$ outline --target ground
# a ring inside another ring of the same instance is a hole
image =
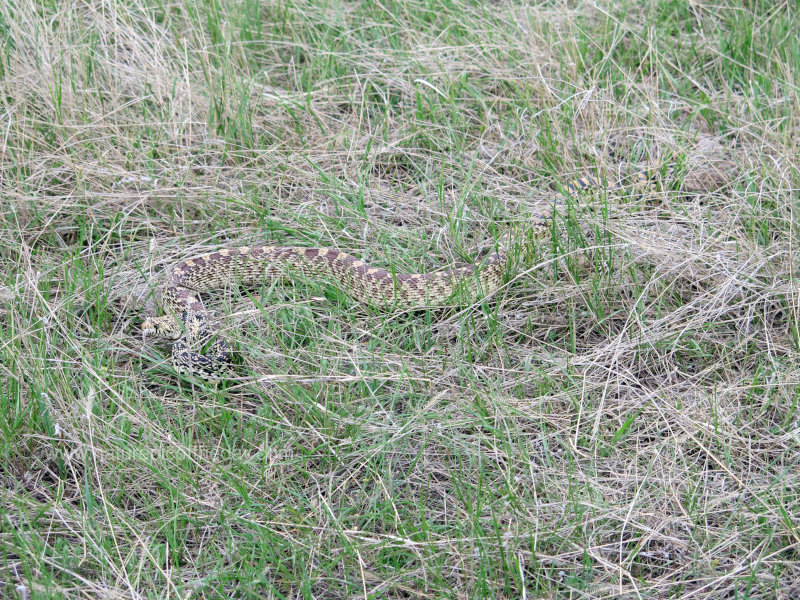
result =
[[[271,0],[9,0],[0,8],[0,597],[37,598],[796,598],[800,593],[800,385],[797,269],[800,186],[800,12],[795,2],[571,1],[538,2]],[[396,272],[426,272],[478,261],[507,230],[515,231],[506,285],[492,297],[396,314],[364,307],[327,282],[296,279],[252,288],[233,285],[206,298],[236,350],[236,378],[215,386],[176,374],[168,345],[141,337],[141,321],[159,310],[155,291],[164,270],[183,258],[231,245],[260,244],[335,248]],[[589,174],[609,182],[593,192],[567,195],[569,181]],[[545,236],[527,227],[566,193]],[[654,189],[632,185],[640,169],[647,169]]]

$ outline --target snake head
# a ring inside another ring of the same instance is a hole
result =
[[[170,315],[159,317],[147,317],[143,322],[141,326],[142,334],[145,336],[151,335],[174,340],[180,338],[183,334],[183,329],[179,323]]]

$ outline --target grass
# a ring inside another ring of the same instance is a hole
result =
[[[265,2],[258,0],[9,0],[0,11],[0,596],[26,598],[793,598],[800,594],[800,453],[797,253],[800,105],[799,13],[795,2],[494,2]],[[237,353],[239,379],[215,387],[175,374],[166,344],[143,342],[138,325],[157,310],[154,292],[160,272],[183,257],[231,244],[261,243],[335,247],[397,272],[429,271],[470,260],[511,225],[521,231],[572,178],[588,173],[623,181],[645,164],[658,166],[658,190],[642,197],[626,186],[575,197],[556,216],[551,235],[516,237],[508,284],[492,298],[443,309],[387,314],[363,307],[326,282],[302,281],[226,290],[208,297]]]

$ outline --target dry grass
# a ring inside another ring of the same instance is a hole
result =
[[[272,2],[256,0],[13,0],[0,5],[0,477],[0,596],[27,598],[261,597],[280,598],[794,598],[800,595],[800,496],[797,242],[800,52],[794,3],[586,3]],[[323,282],[310,282],[217,294],[210,300],[240,352],[240,379],[216,389],[175,375],[167,346],[143,344],[137,324],[156,309],[152,292],[162,270],[186,255],[232,243],[262,242],[335,247],[397,270],[429,270],[468,260],[511,224],[522,225],[574,176],[588,172],[623,180],[645,164],[661,166],[659,191],[642,197],[625,189],[578,197],[558,217],[550,239],[519,239],[520,259],[501,294],[468,307],[389,316],[364,308]]]

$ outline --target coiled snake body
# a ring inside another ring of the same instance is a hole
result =
[[[501,286],[506,267],[509,238],[507,234],[499,243],[496,251],[488,256],[476,267],[471,265],[440,272],[421,274],[391,273],[333,249],[271,246],[239,247],[226,248],[179,262],[170,269],[161,288],[161,304],[168,314],[162,317],[147,317],[142,326],[143,333],[175,340],[172,352],[173,363],[178,371],[212,380],[230,376],[231,349],[227,342],[218,332],[210,313],[203,305],[198,294],[233,283],[254,284],[269,278],[299,273],[307,277],[331,282],[356,300],[383,309],[438,306],[455,299],[490,295]],[[569,184],[569,191],[600,187],[605,183],[593,177],[584,177]],[[548,229],[549,218],[537,216],[526,226],[540,232]],[[649,170],[637,174],[637,185],[650,181]],[[556,205],[563,199],[559,194],[553,199]]]

